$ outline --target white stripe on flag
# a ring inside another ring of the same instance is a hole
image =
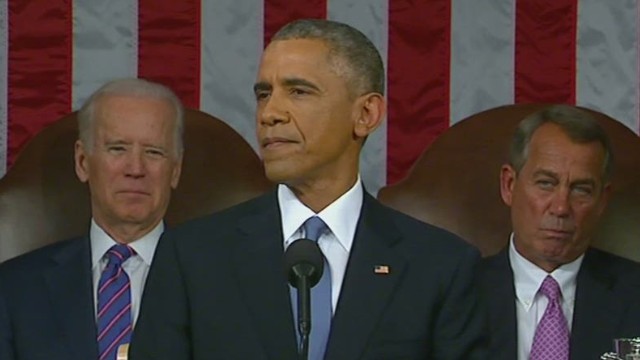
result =
[[[218,0],[214,1],[202,1],[202,14],[201,79],[201,110],[220,118],[239,133],[257,150],[257,141],[255,137],[255,100],[252,89],[256,78],[259,59],[263,45],[263,6],[261,1]]]
[[[8,85],[8,0],[0,0],[0,178],[2,178],[6,172],[8,147],[8,99],[7,95]]]
[[[73,74],[72,109],[77,110],[90,94],[106,82],[116,78],[137,76],[138,40],[138,0],[83,1],[75,0],[73,4]]]
[[[343,22],[353,26],[364,33],[374,44],[382,56],[386,70],[388,42],[388,5],[387,0],[375,0],[364,2],[357,0],[328,0],[327,5],[327,17],[332,20]],[[361,156],[360,170],[362,179],[368,191],[375,195],[381,187],[386,184],[386,164],[387,126],[385,120],[378,130],[369,136]]]
[[[598,110],[620,121],[637,133],[640,131],[638,120],[638,101],[640,96],[638,88],[638,2],[634,0],[617,1],[583,0],[579,2],[578,15],[577,70],[577,105]]]
[[[475,0],[452,0],[451,66],[450,83],[451,94],[450,105],[450,123],[453,124],[475,113],[494,107],[514,102],[515,6],[513,0],[498,0],[490,2],[479,2]]]

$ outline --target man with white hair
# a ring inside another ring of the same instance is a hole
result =
[[[137,318],[146,279],[159,238],[164,230],[163,218],[168,207],[171,191],[178,185],[182,160],[183,107],[175,94],[165,86],[140,79],[119,79],[106,84],[91,96],[78,113],[79,137],[75,145],[75,168],[78,179],[89,184],[92,216],[87,235],[50,245],[0,264],[0,360],[70,359],[83,360],[89,359],[115,360],[119,346],[129,342]]]

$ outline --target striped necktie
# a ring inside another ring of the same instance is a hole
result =
[[[120,244],[112,246],[105,255],[108,259],[108,263],[101,276],[98,287],[98,312],[97,319],[99,360],[115,360],[118,346],[130,342],[132,327],[130,279],[122,268],[122,264],[136,252],[127,245]]]

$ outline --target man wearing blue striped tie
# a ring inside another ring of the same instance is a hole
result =
[[[148,271],[160,236],[164,230],[163,218],[168,206],[171,190],[177,186],[181,170],[182,154],[183,108],[179,100],[172,91],[162,85],[138,79],[120,79],[106,84],[91,96],[78,113],[79,135],[75,148],[76,173],[81,181],[88,183],[91,195],[92,218],[87,236],[56,243],[0,264],[0,359],[5,360],[85,360],[89,359],[116,360],[119,347],[130,342],[132,330],[136,322]]]

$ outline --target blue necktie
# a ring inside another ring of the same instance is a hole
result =
[[[106,254],[108,261],[99,281],[98,290],[98,314],[97,319],[99,360],[115,360],[119,345],[130,342],[132,327],[131,304],[131,293],[129,277],[120,265],[136,252],[126,245],[113,245]]]
[[[332,316],[331,287],[331,274],[330,267],[325,256],[323,274],[318,284],[311,289],[311,330],[309,342],[309,360],[323,360],[329,335]],[[329,229],[321,218],[314,216],[306,221],[303,225],[306,238],[317,242],[321,235]],[[297,329],[297,293],[295,288],[291,288],[291,299],[293,306],[295,322]]]

